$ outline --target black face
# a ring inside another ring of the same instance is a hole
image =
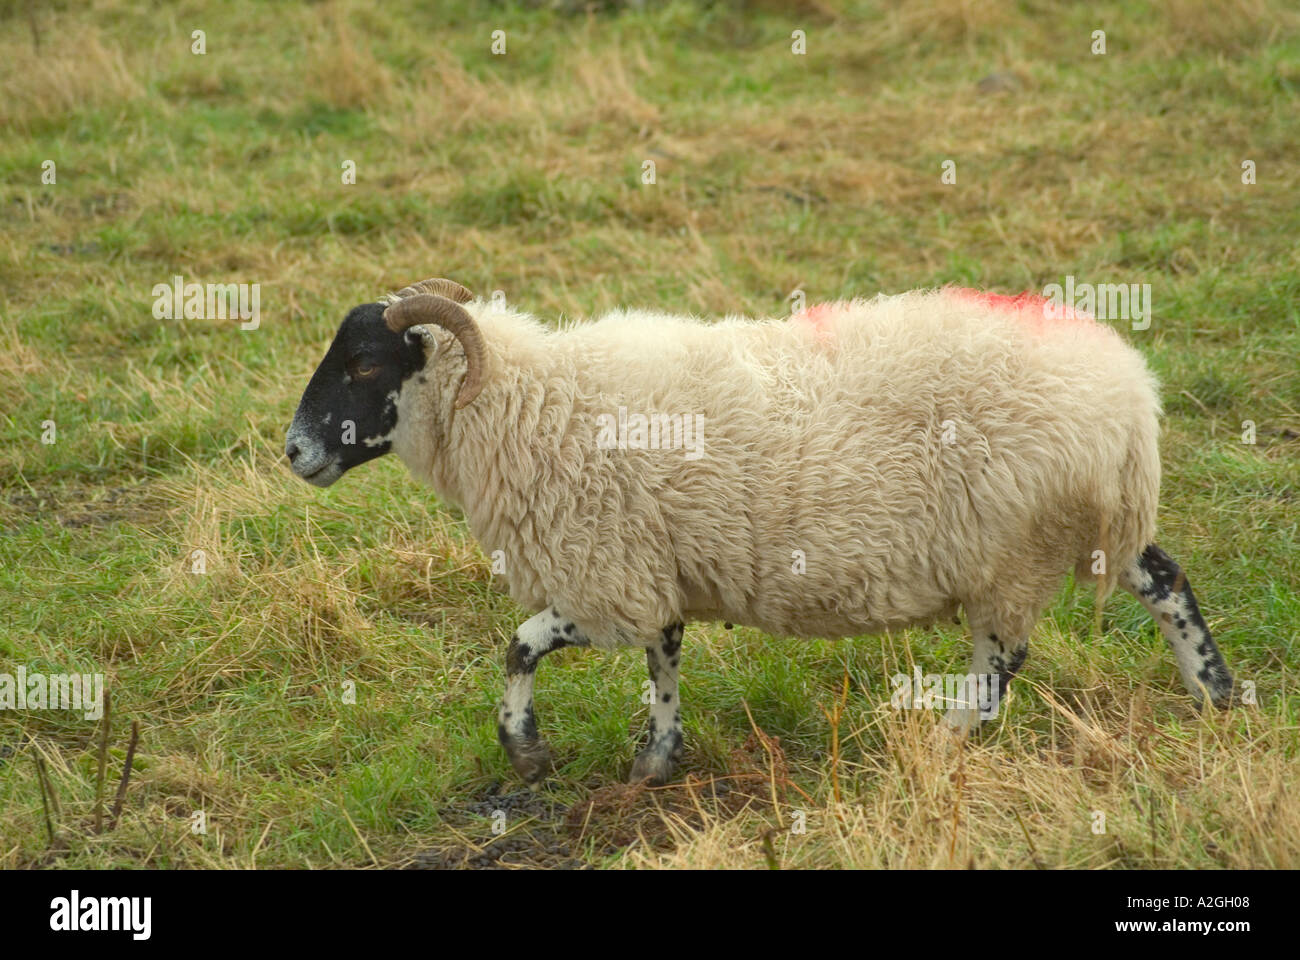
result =
[[[415,332],[393,333],[383,321],[384,304],[375,303],[359,306],[350,311],[304,392],[286,438],[286,453],[296,474],[316,486],[328,486],[351,468],[389,452],[398,417],[397,400],[404,382],[425,366],[424,341]]]

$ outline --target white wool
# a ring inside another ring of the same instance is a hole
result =
[[[1109,329],[1089,320],[1044,320],[1037,310],[1006,308],[949,289],[820,306],[792,319],[760,321],[731,317],[713,323],[648,311],[619,311],[556,331],[517,311],[477,299],[465,305],[481,330],[486,349],[483,391],[459,412],[451,404],[465,371],[464,354],[444,330],[428,331],[438,347],[424,383],[403,391],[394,449],[415,473],[463,509],[484,552],[503,551],[509,593],[530,611],[554,604],[599,645],[651,642],[668,623],[719,618],[780,635],[841,636],[930,622],[963,607],[1026,633],[1071,567],[1087,574],[1097,549],[1105,552],[1104,590],[1153,536],[1159,483],[1157,387],[1141,356]],[[703,417],[702,453],[694,460],[679,449],[600,449],[598,417],[631,412]]]

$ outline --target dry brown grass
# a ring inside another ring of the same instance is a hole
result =
[[[304,37],[304,44],[311,54],[304,80],[329,106],[344,109],[382,107],[392,97],[395,85],[393,74],[373,52],[360,44],[348,25],[347,13],[332,2],[319,8],[322,24],[317,36]]]
[[[783,827],[767,808],[749,807],[741,817],[703,813],[703,824],[665,816],[675,842],[671,849],[636,847],[625,861],[629,867],[741,869],[767,866],[763,838],[770,830],[779,869],[929,869],[1175,867],[1190,857],[1226,868],[1295,868],[1300,862],[1300,814],[1286,795],[1296,787],[1295,763],[1285,758],[1285,737],[1262,720],[1257,730],[1240,733],[1212,717],[1171,732],[1153,725],[1151,701],[1141,693],[1124,703],[1077,709],[1053,700],[1056,722],[1049,737],[1014,728],[1004,729],[994,742],[956,748],[931,716],[880,708],[869,723],[885,740],[845,772],[858,784],[859,801],[790,804]],[[789,822],[795,809],[807,815],[807,834],[793,833]]]
[[[8,45],[5,68],[5,96],[0,99],[0,126],[18,132],[26,131],[34,121],[51,122],[88,105],[125,103],[141,96],[145,89],[136,66],[132,64],[123,46],[96,26],[62,21],[56,36],[49,36],[38,50],[32,43]]]

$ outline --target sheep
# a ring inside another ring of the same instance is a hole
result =
[[[759,321],[733,316],[711,323],[649,311],[622,310],[559,330],[445,279],[431,279],[350,311],[304,393],[285,441],[294,473],[323,488],[353,467],[391,451],[444,499],[460,507],[484,552],[502,560],[510,596],[533,614],[510,639],[497,733],[515,771],[534,789],[550,767],[533,708],[533,679],[540,658],[562,647],[644,646],[653,687],[648,736],[632,764],[631,781],[667,782],[682,755],[678,675],[684,624],[724,620],[786,637],[844,637],[930,624],[964,611],[973,637],[972,675],[989,679],[985,698],[960,701],[946,715],[947,726],[964,735],[989,716],[1026,659],[1030,630],[1069,570],[1095,579],[1101,599],[1118,584],[1134,594],[1160,625],[1192,696],[1227,706],[1234,686],[1182,569],[1153,541],[1160,476],[1157,387],[1139,352],[1083,313],[1050,317],[1039,297],[1011,298],[949,288],[818,305],[787,319]],[[689,420],[695,456],[677,442]],[[349,426],[361,442],[344,443]]]

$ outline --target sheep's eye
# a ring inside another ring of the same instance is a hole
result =
[[[374,375],[378,370],[377,366],[369,363],[361,362],[353,366],[353,376],[357,378],[367,378]]]

